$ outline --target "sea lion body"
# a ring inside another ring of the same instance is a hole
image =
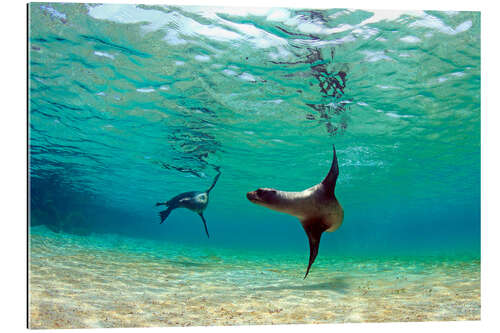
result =
[[[194,212],[198,213],[202,213],[206,208],[208,204],[209,197],[207,192],[193,191],[185,192],[178,195],[168,200],[167,204],[172,207],[179,208],[186,208]]]
[[[319,184],[300,192],[295,192],[281,191],[267,188],[259,189],[271,194],[260,193],[261,196],[265,196],[265,200],[260,200],[258,193],[249,192],[246,197],[251,201],[255,203],[277,211],[291,215],[296,217],[302,221],[313,219],[321,219],[329,227],[324,231],[333,232],[339,228],[343,220],[344,212],[342,207],[335,196],[329,196],[323,188],[324,185]]]
[[[344,211],[337,199],[335,195],[335,187],[339,172],[335,147],[333,147],[333,158],[332,165],[328,174],[322,182],[309,188],[299,192],[290,192],[267,188],[263,188],[247,193],[247,197],[251,202],[268,208],[277,211],[297,217],[300,221],[308,237],[310,246],[310,256],[309,265],[304,278],[307,277],[309,270],[317,255],[321,236],[324,231],[332,232],[338,229],[342,224],[344,217]]]
[[[167,209],[160,212],[159,213],[161,221],[160,224],[162,224],[168,217],[173,210],[179,208],[186,208],[198,214],[201,218],[204,225],[207,236],[209,239],[209,234],[205,218],[204,219],[203,213],[208,205],[209,199],[209,193],[214,187],[220,175],[220,171],[215,177],[213,181],[211,186],[205,191],[195,191],[185,192],[173,197],[167,201],[162,203],[162,202],[156,204],[156,206],[164,205],[167,206]]]

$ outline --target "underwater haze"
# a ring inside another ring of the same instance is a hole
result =
[[[329,10],[306,9],[35,3],[29,5],[28,65],[30,256],[30,326],[39,328],[108,327],[439,320],[480,319],[480,12]],[[336,232],[323,234],[318,256],[307,278],[303,279],[310,251],[307,238],[298,219],[249,203],[245,194],[260,187],[299,192],[322,181],[330,168],[334,144],[340,169],[335,194],[344,209],[344,222]],[[182,192],[207,190],[219,170],[221,174],[204,213],[210,237],[206,235],[200,216],[186,209],[175,209],[161,226],[157,202],[164,202]]]

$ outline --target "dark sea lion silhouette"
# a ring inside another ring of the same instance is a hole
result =
[[[156,206],[164,205],[168,207],[166,210],[159,212],[161,220],[160,225],[164,222],[173,210],[179,208],[186,208],[194,212],[198,213],[202,220],[204,225],[207,236],[209,239],[209,233],[207,227],[206,221],[203,215],[203,213],[207,206],[209,201],[209,192],[213,189],[221,174],[222,173],[218,170],[218,172],[213,181],[211,186],[207,190],[202,192],[196,191],[185,192],[178,195],[163,203],[157,203]]]
[[[309,239],[310,252],[309,263],[304,279],[306,278],[313,263],[318,253],[321,235],[324,231],[332,232],[338,229],[343,222],[344,212],[335,195],[335,188],[336,182],[339,172],[335,147],[333,147],[333,161],[329,172],[322,182],[301,192],[288,192],[267,188],[259,188],[258,190],[247,193],[247,198],[253,203],[281,212],[297,217],[300,221]]]

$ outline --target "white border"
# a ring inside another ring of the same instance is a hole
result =
[[[499,183],[498,171],[500,167],[498,162],[499,144],[498,114],[500,110],[498,103],[498,61],[499,49],[497,44],[500,16],[497,5],[493,1],[421,0],[416,3],[386,0],[371,1],[365,0],[351,0],[347,2],[334,2],[323,0],[275,0],[271,1],[255,0],[245,6],[321,8],[392,9],[416,10],[421,9],[446,10],[480,10],[482,23],[482,207],[482,320],[478,322],[358,324],[258,326],[213,327],[195,328],[168,328],[168,332],[236,332],[250,332],[256,330],[280,332],[298,332],[305,329],[320,332],[334,331],[349,332],[364,330],[379,332],[419,332],[423,330],[465,332],[490,329],[494,327],[500,306],[498,288],[500,282],[499,269],[500,264],[498,243],[499,231],[498,200],[495,196]],[[1,274],[1,323],[4,330],[17,332],[25,329],[26,323],[26,117],[26,4],[20,1],[13,1],[2,5],[0,25],[2,29],[1,74],[1,104],[2,117],[0,134],[2,166],[1,173],[1,244],[2,263]],[[234,0],[187,1],[171,0],[135,0],[108,0],[107,3],[131,3],[235,6]],[[151,333],[165,328],[146,330]],[[87,332],[82,330],[72,330],[72,332]],[[146,329],[134,329],[142,332]]]

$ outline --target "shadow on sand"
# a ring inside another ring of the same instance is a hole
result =
[[[175,266],[192,267],[198,267],[202,268],[203,267],[207,267],[214,266],[214,264],[208,263],[203,263],[193,262],[185,260],[163,260],[163,262],[168,263]]]
[[[333,291],[341,293],[345,293],[349,288],[348,284],[343,277],[336,277],[326,282],[311,284],[306,280],[296,284],[292,285],[284,285],[254,288],[254,290],[259,291],[271,291],[290,290],[294,290],[313,291],[320,290]]]

